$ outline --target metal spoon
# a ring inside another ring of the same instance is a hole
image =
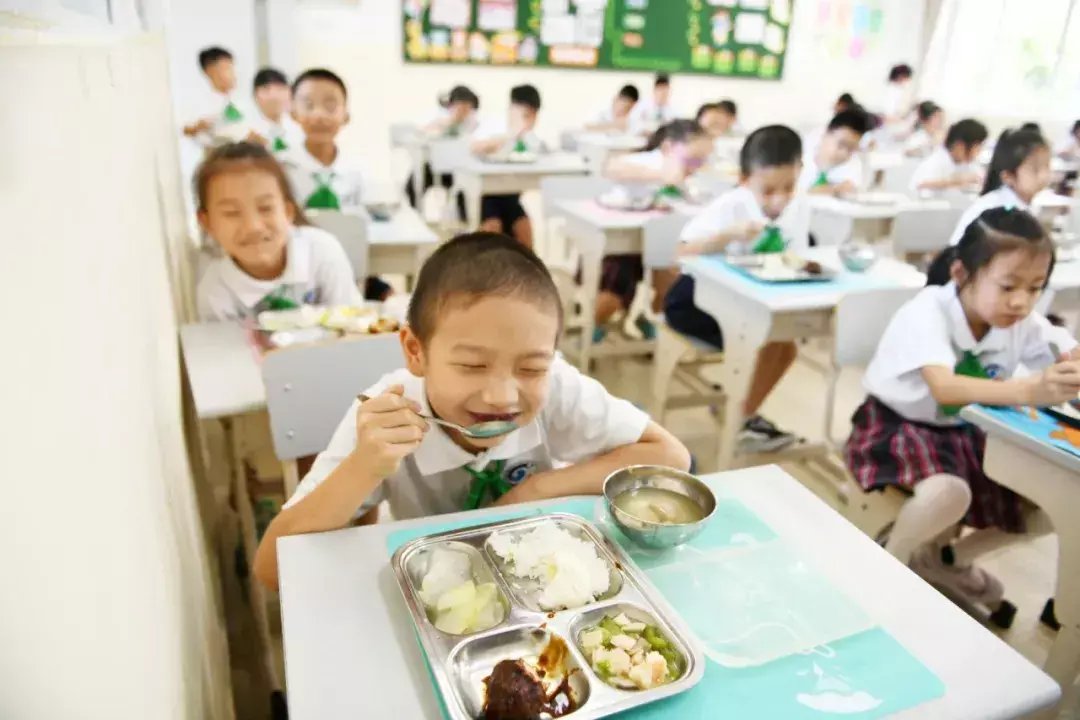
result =
[[[475,439],[488,439],[505,435],[518,429],[518,425],[510,421],[496,420],[477,423],[466,427],[444,420],[428,416],[420,415],[423,419],[457,431],[467,437]]]
[[[419,415],[422,419],[457,431],[467,437],[475,439],[488,439],[505,435],[517,430],[519,426],[513,422],[500,420],[480,422],[466,427],[452,422],[424,415]],[[361,402],[365,402],[371,398],[360,393],[356,398]]]

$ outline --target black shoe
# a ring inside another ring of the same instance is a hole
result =
[[[797,439],[794,434],[779,430],[773,423],[757,414],[747,419],[737,436],[740,451],[744,454],[753,454],[779,451],[795,443]]]

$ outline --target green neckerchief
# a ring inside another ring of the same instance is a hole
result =
[[[817,187],[827,185],[829,184],[828,175],[827,171],[821,171],[814,182],[812,187]]]
[[[461,128],[460,124],[453,124],[448,127],[445,134],[445,137],[450,138],[454,138],[458,137],[461,133]]]
[[[682,191],[677,185],[666,185],[657,190],[657,196],[672,199],[680,199],[684,196]]]
[[[243,120],[243,115],[237,107],[230,101],[223,111],[223,118],[228,123],[234,123]]]
[[[757,240],[752,249],[752,253],[757,254],[765,254],[780,253],[785,251],[786,245],[779,227],[775,225],[771,225],[766,227],[763,233]]]
[[[275,137],[272,146],[272,151],[276,152],[285,151],[288,147],[282,136],[277,136],[279,137]]]
[[[970,351],[964,351],[963,355],[954,368],[954,374],[962,376],[983,379],[992,379],[975,354]],[[960,411],[963,406],[942,406],[942,411],[945,416],[956,416]]]
[[[286,290],[285,286],[280,286],[271,293],[264,297],[260,304],[265,303],[265,307],[269,310],[276,311],[296,309],[299,308],[299,304],[283,294]]]
[[[473,478],[464,509],[469,510],[478,509],[485,500],[485,496],[489,495],[492,501],[496,500],[512,488],[511,484],[502,478],[506,460],[498,460],[488,464],[484,470],[475,470],[467,465],[462,468]]]
[[[313,173],[313,177],[317,185],[316,189],[306,200],[305,207],[312,209],[320,209],[341,210],[340,200],[330,186],[333,178],[333,173],[325,177],[319,173]]]
[[[515,143],[513,148],[513,152],[518,153],[524,153],[528,151],[528,147],[523,139],[518,139]]]

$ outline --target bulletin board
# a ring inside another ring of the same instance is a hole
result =
[[[795,0],[403,0],[403,59],[409,63],[555,67],[564,68],[631,70],[674,73],[690,73],[774,80],[782,78]]]

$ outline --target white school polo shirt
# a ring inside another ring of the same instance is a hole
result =
[[[1053,342],[1062,353],[1076,347],[1076,341],[1063,329],[1054,327],[1041,315],[1033,313],[1023,320],[1007,328],[993,328],[978,342],[974,338],[959,300],[955,283],[927,287],[897,311],[887,328],[864,377],[864,389],[902,416],[913,421],[943,425],[959,424],[961,419],[943,415],[920,371],[923,367],[936,366],[954,368],[966,351],[972,351],[993,379],[1007,379],[1013,376],[1020,364],[1033,371],[1043,370],[1055,361],[1049,344]]]
[[[659,173],[664,167],[665,159],[662,151],[658,148],[650,151],[641,151],[627,154],[617,159],[618,164],[629,163]],[[643,201],[654,196],[661,187],[661,182],[638,182],[616,181],[616,184],[624,190],[631,201]]]
[[[290,117],[287,113],[283,113],[278,121],[271,120],[257,109],[253,114],[252,129],[261,136],[269,141],[268,149],[276,153],[281,153],[296,148],[302,147],[304,140],[303,132],[298,123]]]
[[[712,201],[684,226],[680,238],[682,242],[706,240],[735,225],[750,221],[771,224],[750,189],[744,186],[738,186]],[[792,250],[806,250],[809,246],[810,207],[804,194],[797,193],[775,222],[780,227],[782,235]]]
[[[959,242],[967,227],[983,213],[987,210],[1000,207],[1013,207],[1024,210],[1030,210],[1030,206],[1026,203],[1008,186],[1002,186],[997,189],[978,197],[963,213],[949,241],[949,245],[955,245]]]
[[[797,184],[798,189],[804,191],[814,186],[822,170],[818,165],[815,158],[825,131],[817,131],[808,134],[804,143],[803,168]],[[863,170],[861,158],[858,153],[854,153],[849,160],[826,171],[827,182],[831,185],[838,185],[850,180],[858,189],[863,186]]]
[[[920,156],[924,156],[932,152],[935,148],[935,140],[925,129],[919,128],[914,131],[903,143],[903,149],[906,154]]]
[[[285,168],[293,191],[297,201],[302,207],[306,207],[309,199],[323,184],[327,185],[336,196],[342,210],[360,207],[364,196],[364,174],[359,165],[346,158],[340,148],[331,164],[325,165],[311,155],[302,142],[280,154],[279,159]]]
[[[357,288],[352,268],[340,243],[329,232],[310,226],[294,227],[287,248],[286,269],[278,279],[267,281],[259,280],[248,275],[228,255],[215,259],[207,268],[197,288],[197,303],[199,318],[205,321],[222,321],[249,318],[269,308],[269,296],[285,297],[298,304],[359,305],[363,299]]]
[[[464,510],[473,479],[464,466],[480,471],[501,460],[503,478],[515,485],[536,473],[585,460],[640,440],[649,422],[649,416],[628,402],[611,396],[598,381],[583,375],[558,355],[550,368],[548,402],[538,416],[530,423],[509,434],[500,444],[475,456],[459,446],[437,425],[429,430],[415,452],[401,463],[400,469],[381,484],[395,518],[406,519]],[[292,506],[318,486],[356,448],[356,415],[360,402],[355,400],[335,432],[326,450],[320,454],[286,506]],[[424,380],[403,369],[388,374],[362,394],[372,398],[395,384],[404,385],[404,396],[420,404],[423,414],[430,414]]]
[[[920,183],[931,181],[936,181],[948,179],[960,173],[969,174],[980,171],[980,166],[976,163],[956,163],[947,149],[939,146],[930,155],[920,162],[912,176],[909,187],[910,191],[917,191]]]
[[[493,118],[481,121],[473,132],[470,139],[474,141],[487,140],[504,137],[508,138],[504,152],[512,152],[518,140],[510,137],[511,133],[507,118]],[[523,135],[521,139],[525,144],[528,150],[538,154],[548,152],[549,145],[539,136],[535,128]]]
[[[634,106],[631,112],[631,124],[638,128],[654,128],[668,123],[679,118],[679,114],[671,102],[661,106],[657,106],[650,95],[639,100]]]

